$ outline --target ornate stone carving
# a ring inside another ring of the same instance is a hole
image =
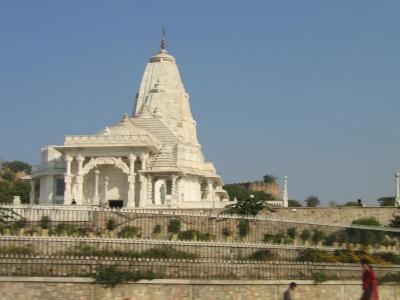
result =
[[[130,172],[130,168],[123,162],[121,158],[109,157],[100,157],[96,158],[91,158],[89,162],[84,166],[82,171],[82,175],[86,175],[90,170],[98,166],[99,165],[105,165],[103,164],[114,165],[118,168],[122,170],[125,174],[129,174]]]

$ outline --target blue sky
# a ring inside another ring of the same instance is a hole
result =
[[[134,100],[148,58],[158,51],[162,26],[166,26],[169,52],[176,57],[186,89],[190,93],[192,110],[198,125],[199,138],[207,160],[212,161],[226,183],[261,179],[264,174],[274,174],[281,180],[284,175],[289,176],[289,197],[302,201],[309,195],[317,195],[325,204],[332,200],[341,203],[361,198],[374,205],[378,196],[393,195],[393,173],[400,169],[399,117],[400,113],[400,41],[398,37],[400,2],[396,1],[163,1],[4,1],[0,3],[0,157],[7,160],[23,160],[35,164],[39,162],[41,147],[48,144],[61,144],[65,134],[93,133],[119,120],[123,113],[132,111]]]

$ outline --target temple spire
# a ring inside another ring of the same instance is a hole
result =
[[[166,50],[166,38],[165,29],[163,26],[162,30],[162,34],[161,47],[161,51]]]

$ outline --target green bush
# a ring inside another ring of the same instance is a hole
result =
[[[156,224],[153,229],[153,234],[157,234],[161,233],[161,225],[160,224]]]
[[[380,284],[387,283],[395,283],[399,284],[400,282],[400,272],[396,272],[398,273],[388,273],[382,276],[378,279],[378,281]]]
[[[240,219],[238,225],[239,236],[242,237],[243,237],[247,236],[250,231],[250,225],[249,220],[245,219]]]
[[[17,229],[21,229],[26,227],[27,225],[27,220],[24,218],[22,218],[14,222],[13,226]]]
[[[337,278],[337,276],[333,276],[331,274],[330,276],[323,272],[313,272],[311,275],[311,277],[314,281],[316,284],[328,281],[329,280],[336,280]]]
[[[89,245],[82,243],[61,253],[62,255],[75,256],[87,256],[110,257],[118,257],[141,258],[155,258],[178,259],[193,259],[198,257],[194,254],[176,250],[171,247],[164,246],[151,248],[141,252],[132,251],[118,250],[99,249]]]
[[[265,261],[274,259],[277,256],[269,250],[267,249],[260,249],[251,254],[248,258],[250,260]]]
[[[225,226],[222,230],[222,234],[224,237],[228,237],[232,235],[232,233],[230,229],[226,227]]]
[[[116,229],[117,225],[116,220],[114,218],[110,218],[107,222],[106,226],[107,230],[112,231]]]
[[[186,231],[180,232],[178,235],[178,239],[181,240],[192,240],[205,241],[209,241],[212,239],[212,235],[208,233],[203,233],[196,230],[188,230]]]
[[[36,254],[32,246],[30,245],[22,247],[19,246],[16,246],[0,247],[0,254],[23,255],[32,255]]]
[[[322,230],[316,229],[315,228],[312,236],[312,241],[317,244],[317,243],[322,242],[326,237],[326,235]]]
[[[285,238],[285,234],[283,233],[279,233],[275,234],[272,240],[273,243],[277,244],[281,244],[283,243]]]
[[[40,227],[43,229],[50,229],[51,225],[51,220],[50,216],[42,216],[40,220]]]
[[[129,226],[125,226],[118,232],[117,236],[120,238],[130,239],[134,238],[138,236],[139,230],[137,227]]]
[[[59,235],[64,235],[71,236],[75,234],[78,230],[75,226],[76,225],[70,224],[60,223],[55,227],[54,232],[54,234]],[[53,232],[51,232],[52,233],[53,235]]]
[[[290,239],[295,239],[297,235],[297,231],[295,227],[290,227],[292,228],[288,228],[286,232],[288,237],[292,238]]]
[[[181,221],[178,219],[172,219],[169,221],[168,228],[168,232],[174,234],[176,234],[180,232],[181,226]]]
[[[311,231],[307,229],[304,229],[301,234],[300,237],[303,241],[309,241],[311,238]]]
[[[376,218],[372,217],[365,217],[367,218],[362,218],[354,220],[352,222],[353,225],[357,225],[372,226],[381,226],[381,224]]]
[[[124,271],[118,270],[116,266],[102,266],[98,267],[93,275],[96,283],[103,284],[110,287],[114,287],[118,284],[131,281],[138,281],[144,279],[151,280],[157,277],[160,278],[160,276],[157,276],[154,272],[150,271],[144,272],[145,273],[133,271]]]
[[[271,234],[264,234],[264,237],[263,242],[268,243],[272,243],[275,235]]]

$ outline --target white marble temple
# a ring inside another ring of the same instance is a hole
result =
[[[42,148],[42,164],[33,169],[31,178],[32,182],[31,203],[48,204],[66,204],[112,206],[150,208],[154,207],[177,208],[217,208],[226,206],[229,200],[226,192],[222,189],[223,181],[217,174],[213,164],[205,161],[197,138],[196,123],[191,113],[189,97],[182,82],[175,58],[165,50],[165,38],[163,38],[161,50],[151,57],[146,67],[137,97],[132,116],[125,114],[119,122],[106,128],[94,135],[66,136],[63,145]]]

